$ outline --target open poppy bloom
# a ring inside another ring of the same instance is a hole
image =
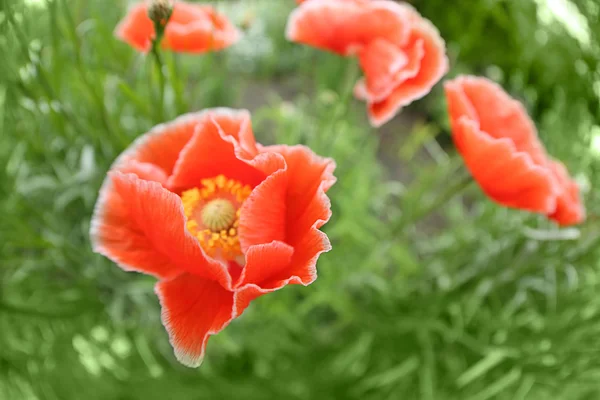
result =
[[[178,1],[173,4],[173,10],[165,29],[164,37],[161,44],[163,48],[177,52],[200,53],[218,50],[228,47],[238,41],[241,35],[238,29],[224,16],[218,13],[212,6],[189,3]],[[125,17],[117,26],[115,32],[116,37],[142,52],[149,52],[156,34],[153,22],[148,15],[149,3],[142,2],[133,6]]]
[[[449,63],[445,53],[445,44],[436,28],[427,20],[422,17],[410,6],[387,0],[311,0],[304,3],[293,12],[288,23],[288,38],[293,41],[303,43],[344,55],[358,55],[365,78],[360,80],[355,87],[354,93],[356,97],[367,102],[370,122],[374,126],[378,127],[389,121],[405,106],[426,95],[448,70]]]
[[[90,233],[94,251],[103,254],[124,269],[153,275],[159,279],[155,289],[162,306],[162,318],[179,361],[188,366],[200,366],[209,336],[219,332],[233,319],[240,315],[254,298],[290,284],[310,285],[316,278],[316,262],[321,253],[330,250],[329,239],[318,229],[330,219],[330,201],[325,193],[336,180],[332,175],[335,165],[331,159],[321,158],[304,146],[262,146],[254,141],[249,112],[226,109],[210,109],[203,112],[183,116],[170,123],[158,126],[140,138],[116,160],[103,185],[94,212]]]
[[[572,181],[563,165],[559,162],[550,159],[539,140],[535,126],[521,103],[509,96],[501,87],[485,78],[465,76],[446,82],[445,87],[454,141],[473,177],[489,197],[501,205],[544,214],[561,225],[569,225],[579,223],[584,220],[585,214],[577,185]]]
[[[364,79],[359,81],[355,87],[355,97],[367,101],[369,117],[372,125],[377,127],[383,125],[391,119],[404,107],[428,94],[436,83],[446,74],[449,68],[449,62],[446,55],[445,44],[438,31],[429,21],[423,18],[413,9],[406,5],[398,5],[406,10],[405,14],[407,19],[402,23],[410,28],[406,39],[399,44],[395,44],[383,39],[377,39],[372,42],[360,52],[359,57],[361,67],[365,75]]]

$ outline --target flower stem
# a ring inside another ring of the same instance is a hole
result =
[[[470,175],[465,175],[454,184],[448,187],[432,202],[408,218],[401,218],[392,230],[392,234],[395,235],[400,234],[404,229],[407,226],[415,223],[434,212],[458,194],[462,192],[471,185],[474,181]]]
[[[162,58],[160,54],[159,45],[160,41],[157,39],[155,39],[152,44],[152,49],[151,51],[153,55],[159,79],[159,90],[157,106],[158,117],[162,122],[164,119],[164,105],[165,89],[166,81],[164,73],[163,64]]]
[[[332,118],[331,118],[327,128],[323,134],[322,137],[326,139],[323,147],[326,153],[329,154],[334,150],[337,139],[340,135],[334,131],[335,126],[348,110],[352,99],[353,89],[354,85],[357,81],[360,70],[357,64],[351,63],[346,69],[343,89],[342,90],[341,95],[334,109]]]
[[[160,52],[160,44],[164,35],[166,26],[173,12],[173,7],[170,1],[166,0],[154,0],[150,5],[148,11],[148,15],[154,24],[155,37],[152,41],[151,51],[153,55],[158,73],[159,81],[159,95],[157,107],[158,107],[157,113],[159,120],[164,121],[164,102],[166,81],[165,77],[164,64]]]

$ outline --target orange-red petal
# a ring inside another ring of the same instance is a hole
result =
[[[375,39],[380,38],[396,44],[403,44],[408,38],[408,25],[404,23],[406,10],[395,2],[384,0],[326,0],[314,1],[310,0],[303,3],[293,11],[289,18],[285,36],[291,41],[301,43],[325,50],[344,55],[350,55],[355,53]]]
[[[445,88],[449,107],[450,119],[452,124],[465,115],[479,124],[480,129],[494,138],[507,138],[513,142],[517,151],[528,153],[536,164],[546,166],[548,162],[546,153],[537,136],[537,129],[521,103],[511,97],[497,84],[485,78],[469,76],[461,76],[446,83]]]
[[[226,290],[214,281],[205,279],[192,274],[184,274],[174,279],[163,281],[156,284],[155,290],[160,300],[162,311],[162,321],[167,331],[177,359],[186,366],[195,367],[199,366],[202,362],[209,337],[221,331],[232,319],[233,293]]]
[[[571,179],[564,165],[558,161],[552,160],[551,165],[552,172],[557,180],[560,187],[560,193],[558,197],[556,210],[547,216],[556,222],[560,225],[565,226],[578,224],[584,221],[586,217],[585,207],[581,199],[579,187],[575,181]]]
[[[148,52],[151,48],[152,39],[155,35],[153,23],[148,16],[148,6],[144,3],[138,3],[131,7],[124,19],[118,24],[115,30],[115,36],[141,52]]]
[[[241,33],[225,16],[218,13],[212,6],[189,3],[179,2],[175,4],[172,16],[165,30],[165,38],[164,47],[178,52],[201,53],[223,49],[230,46],[238,41],[241,37]]]
[[[268,176],[265,180],[254,189],[241,208],[239,223],[239,237],[242,250],[247,251],[254,245],[268,243],[274,241],[284,241],[286,236],[286,216],[288,205],[286,201],[289,179],[286,169],[281,169]]]
[[[164,170],[154,164],[144,162],[140,162],[134,159],[122,162],[117,166],[113,167],[113,170],[126,174],[135,174],[140,179],[148,181],[152,181],[160,183],[160,184],[165,187],[168,177]]]
[[[292,278],[287,271],[290,265],[294,251],[293,247],[282,242],[275,241],[267,244],[257,245],[252,246],[246,253],[246,264],[236,286],[236,291],[234,303],[234,315],[240,315],[253,299],[265,293],[271,292],[284,286],[288,283],[283,280]],[[275,280],[279,283],[275,287],[271,286],[268,290],[262,287],[267,286]],[[285,279],[278,279],[283,276]]]
[[[182,150],[192,137],[198,124],[204,120],[206,112],[200,112],[182,115],[173,121],[159,125],[153,128],[147,133],[139,137],[135,141],[117,160],[111,168],[121,170],[122,166],[129,163],[133,160],[142,163],[149,164],[161,169],[169,177],[172,173],[175,165]]]
[[[248,131],[247,113],[224,109],[211,109],[204,113],[202,120],[197,126],[194,135],[181,152],[173,173],[169,178],[168,185],[171,190],[178,191],[197,186],[202,179],[215,177],[221,174],[254,187],[265,179],[265,174],[252,166],[245,160],[256,148],[251,131]]]
[[[111,172],[102,187],[91,224],[91,238],[94,251],[104,255],[120,265],[123,269],[146,273],[161,278],[171,278],[187,271],[218,282],[224,287],[230,288],[232,283],[226,266],[205,257],[198,242],[185,228],[185,218],[179,196],[163,188],[161,183],[143,180],[131,173]]]
[[[423,42],[421,39],[412,46],[408,47],[404,50],[388,42],[380,40],[376,40],[364,49],[360,55],[360,61],[361,67],[365,76],[365,80],[360,80],[355,87],[354,93],[357,98],[373,103],[383,101],[403,82],[418,75],[425,52]]]
[[[287,207],[287,221],[286,242],[295,246],[300,243],[307,232],[313,229],[318,229],[329,220],[331,214],[329,198],[325,194],[336,181],[333,172],[336,166],[332,159],[318,156],[308,148],[300,145],[294,146],[269,146],[264,149],[270,151],[275,151],[284,157],[287,165],[289,178],[286,203]]]
[[[505,206],[542,213],[552,213],[556,207],[556,186],[554,178],[548,169],[535,163],[528,153],[519,152],[512,141],[507,138],[495,138],[480,130],[475,122],[464,116],[455,123],[453,129],[453,139],[464,160],[467,167],[484,192],[493,200]]]
[[[262,283],[262,288],[275,288],[282,281],[294,283],[310,284],[316,277],[315,265],[319,254],[331,249],[327,236],[318,229],[329,220],[331,213],[329,200],[325,193],[335,181],[333,174],[335,164],[332,160],[319,157],[304,146],[267,146],[260,150],[266,153],[273,153],[281,155],[285,161],[285,168],[274,173],[253,191],[241,211],[239,236],[243,248],[249,251],[256,245],[268,244],[274,241],[281,241],[293,247],[294,251],[289,267],[282,270],[282,274]]]
[[[413,14],[412,19],[410,39],[406,45],[402,46],[402,50],[408,55],[411,61],[419,60],[418,73],[408,73],[406,77],[402,76],[391,83],[393,89],[389,95],[382,100],[370,100],[368,110],[371,124],[377,127],[383,125],[391,119],[405,106],[429,93],[433,87],[448,71],[449,63],[446,53],[445,43],[435,26],[429,21],[423,18],[418,18]],[[414,65],[409,62],[408,66]]]
[[[282,174],[278,184],[266,185],[265,190],[255,195],[252,207],[266,209],[279,202],[285,204],[285,242],[294,246],[316,221],[322,221],[316,228],[321,227],[330,217],[330,203],[325,193],[335,182],[333,174],[335,163],[332,159],[319,157],[308,148],[300,145],[292,146],[267,146],[262,148],[262,152],[280,154],[285,159],[285,179]],[[251,221],[255,218],[253,213],[244,213],[243,209],[241,220],[245,218],[247,227],[260,225],[260,221]],[[256,241],[247,241],[247,245],[267,243],[281,238],[271,237],[264,237],[262,242]],[[285,193],[282,193],[281,185],[285,185]],[[240,231],[240,240],[246,232]],[[271,199],[280,199],[275,202]]]

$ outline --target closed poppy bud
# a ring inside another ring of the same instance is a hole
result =
[[[561,225],[570,225],[582,222],[585,217],[585,211],[579,195],[579,188],[569,176],[567,171],[561,163],[550,158],[538,137],[536,128],[522,104],[508,95],[500,86],[485,78],[469,76],[462,76],[445,83],[453,139],[469,170],[484,192],[494,201],[505,206],[543,214]]]
[[[216,334],[242,313],[252,300],[264,294],[276,291],[289,284],[310,285],[316,278],[316,263],[320,254],[331,249],[328,237],[319,229],[331,218],[330,201],[325,194],[335,181],[333,160],[320,157],[304,146],[262,146],[254,141],[249,112],[225,109],[213,109],[187,115],[159,126],[140,138],[120,156],[110,170],[100,192],[91,226],[93,249],[111,259],[123,269],[152,275],[159,279],[155,289],[162,306],[162,318],[178,359],[187,366],[200,366],[209,336]]]
[[[158,25],[164,27],[167,23],[171,15],[173,8],[171,1],[167,0],[154,0],[150,5],[148,9],[148,15],[150,19],[154,22],[155,26]]]

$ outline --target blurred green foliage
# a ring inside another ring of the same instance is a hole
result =
[[[443,97],[439,87],[377,133],[366,126],[364,105],[349,99],[355,69],[349,60],[286,42],[283,31],[294,0],[219,1],[218,6],[246,30],[245,40],[224,52],[200,57],[165,54],[172,88],[167,91],[166,109],[157,111],[153,101],[157,79],[150,60],[114,39],[111,32],[126,6],[103,0],[1,0],[0,13],[0,399],[278,399],[595,399],[600,397],[600,149],[600,6],[595,0],[479,0],[473,1],[417,0],[410,2],[437,25],[447,42],[452,63],[450,76],[460,73],[484,74],[498,81],[528,106],[550,153],[564,161],[583,186],[590,218],[582,227],[559,230],[544,219],[493,205],[474,187],[444,204],[436,213],[417,222],[420,211],[465,173],[450,144]],[[89,221],[98,190],[112,161],[133,139],[164,119],[214,105],[252,108],[254,131],[262,143],[306,143],[319,153],[337,159],[339,181],[330,193],[334,215],[326,228],[335,249],[319,260],[319,279],[309,287],[290,287],[257,300],[242,316],[209,342],[207,359],[198,371],[177,364],[160,321],[152,278],[124,272],[91,251],[88,239]],[[393,228],[400,221],[408,222],[402,231]]]

